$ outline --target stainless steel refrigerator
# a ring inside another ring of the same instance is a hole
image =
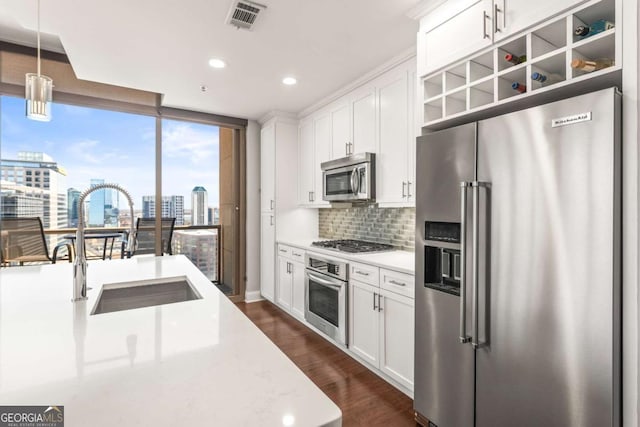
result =
[[[620,140],[621,96],[612,88],[421,136],[417,143],[416,218],[415,385],[414,407],[419,417],[438,427],[509,427],[513,426],[576,427],[620,426],[621,337],[620,288],[621,261]]]

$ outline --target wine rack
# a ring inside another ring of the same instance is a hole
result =
[[[423,128],[436,129],[492,115],[549,101],[609,85],[620,84],[622,64],[621,45],[621,29],[615,24],[622,21],[616,14],[614,0],[593,0],[577,8],[533,28],[527,32],[513,37],[421,79],[423,106]],[[615,61],[613,66],[590,72],[572,68],[571,63],[574,59],[595,60],[605,58]],[[582,25],[587,26],[602,18],[615,26],[592,36],[582,37],[574,35],[574,29]],[[505,58],[509,53],[514,57],[509,63]]]

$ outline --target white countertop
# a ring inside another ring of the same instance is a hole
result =
[[[385,268],[413,275],[415,271],[415,253],[411,252],[398,250],[372,253],[351,253],[311,246],[312,241],[323,240],[328,239],[315,239],[311,240],[307,239],[302,240],[288,239],[279,239],[278,243],[300,248],[306,251],[314,252],[340,259],[344,259]]]
[[[72,267],[69,263],[41,266],[2,268],[0,272],[0,405],[64,405],[66,426],[278,426],[341,426],[341,411],[270,340],[182,255],[159,257],[137,257],[127,260],[89,262],[87,273],[89,292],[87,301],[72,304]],[[90,316],[102,284],[185,275],[204,298],[197,300]]]

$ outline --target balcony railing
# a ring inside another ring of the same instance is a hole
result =
[[[220,225],[200,225],[196,226],[175,226],[172,238],[172,253],[184,255],[202,271],[208,279],[215,283],[220,281],[222,264],[221,255],[221,237],[222,229]],[[85,239],[85,246],[88,259],[101,259],[105,256],[109,259],[123,258],[123,250],[122,237],[113,239]],[[54,247],[65,240],[64,235],[76,234],[76,228],[65,228],[61,229],[45,229],[45,235],[49,249]],[[125,227],[104,227],[98,228],[85,228],[85,234],[96,233],[121,233],[125,236],[129,229]]]

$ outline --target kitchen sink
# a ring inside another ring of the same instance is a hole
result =
[[[97,301],[91,313],[92,315],[126,310],[162,305],[201,299],[201,296],[185,276],[165,278],[104,284]]]

